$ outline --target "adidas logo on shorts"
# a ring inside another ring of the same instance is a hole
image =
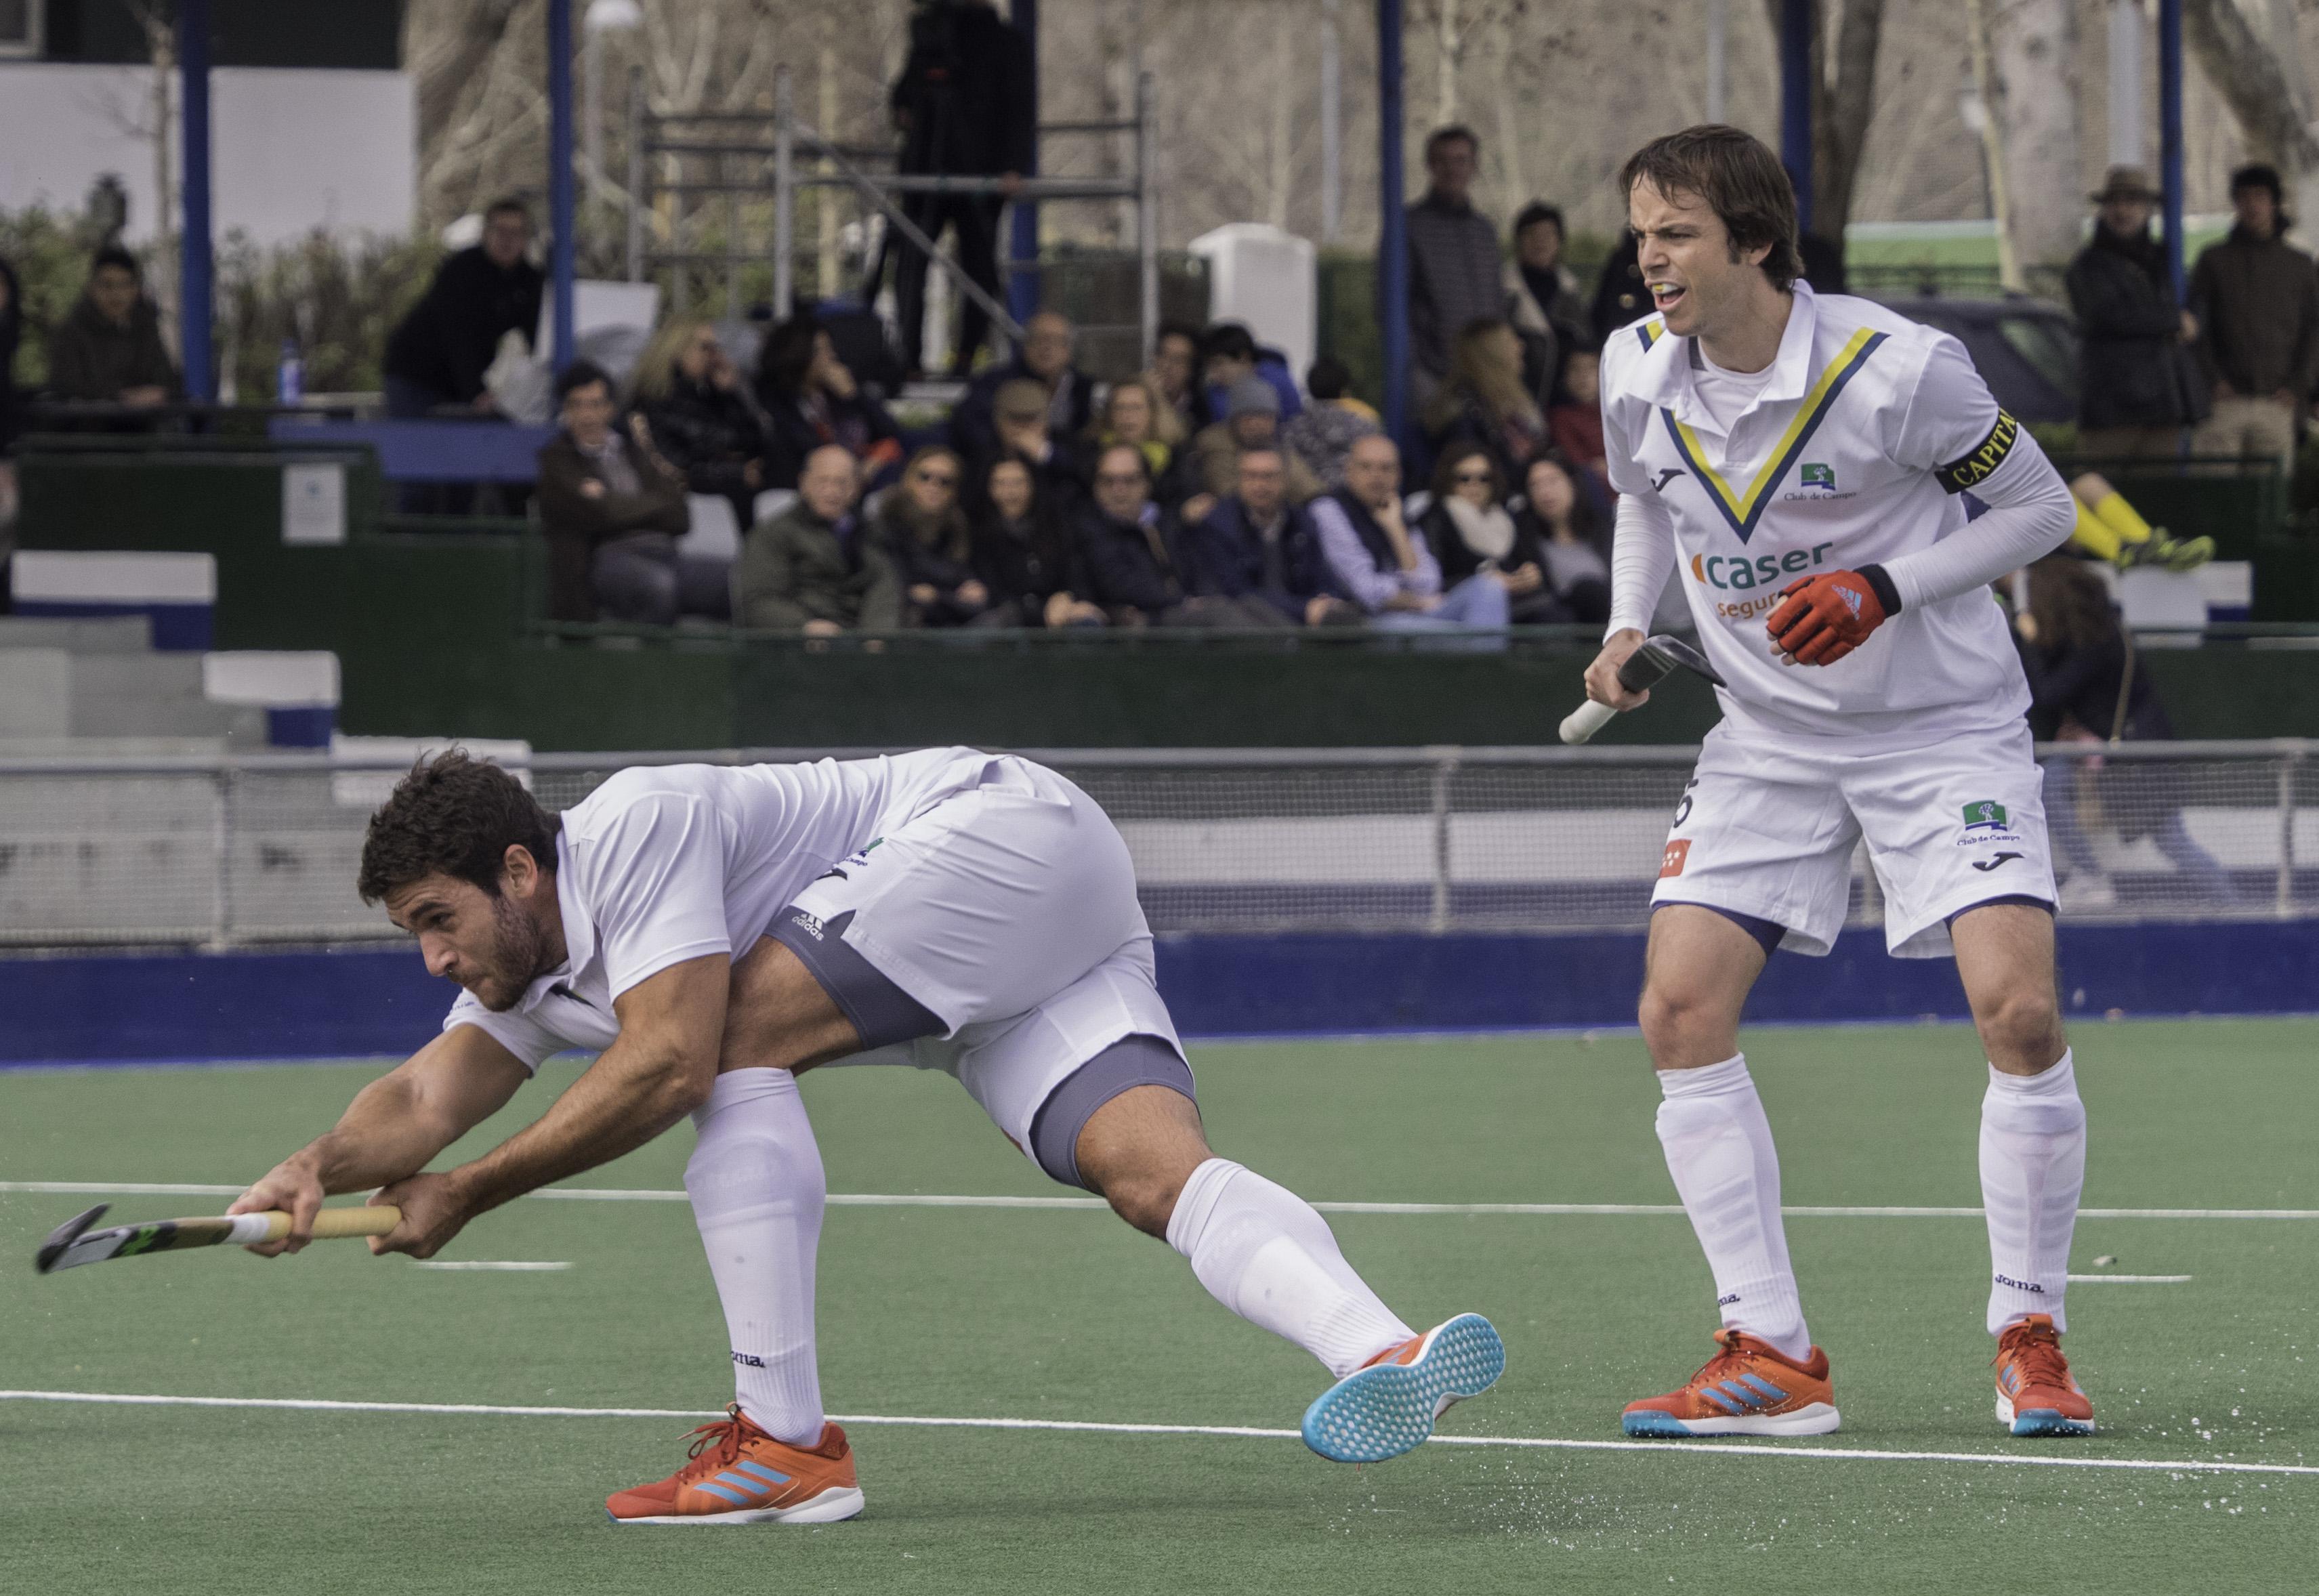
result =
[[[824,927],[820,917],[809,912],[799,910],[792,915],[792,924],[817,941],[824,940]]]

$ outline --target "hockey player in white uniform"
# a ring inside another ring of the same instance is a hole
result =
[[[1863,840],[1883,896],[1887,950],[1901,958],[1954,955],[1990,1065],[1979,1151],[1992,1263],[1986,1328],[1998,1338],[1996,1413],[2016,1436],[2086,1433],[2093,1416],[2061,1352],[2068,1252],[2083,1176],[2085,1121],[2055,996],[2053,878],[2024,678],[1990,584],[2063,543],[2073,525],[2071,495],[2032,437],[1998,406],[1956,341],[1860,298],[1817,294],[1801,279],[1793,193],[1774,153],[1738,129],[1703,125],[1654,141],[1620,175],[1655,313],[1610,336],[1601,374],[1609,473],[1620,496],[1607,643],[1586,675],[1591,698],[1623,710],[1644,701],[1616,681],[1672,572],[1683,586],[1706,654],[1728,684],[1668,837],[1654,897],[1639,1019],[1664,1090],[1656,1125],[1672,1176],[1711,1267],[1721,1313],[1718,1354],[1682,1389],[1629,1405],[1622,1427],[1633,1435],[1817,1434],[1839,1427],[1827,1355],[1811,1342],[1783,1237],[1777,1154],[1737,1037],[1742,1003],[1773,948],[1827,954],[1846,915],[1854,850]],[[1987,510],[1968,520],[1968,490]]]
[[[1342,1462],[1380,1459],[1417,1447],[1446,1408],[1496,1379],[1503,1350],[1485,1319],[1464,1313],[1421,1334],[1394,1316],[1344,1260],[1322,1217],[1293,1194],[1207,1149],[1183,1050],[1154,982],[1153,951],[1124,841],[1094,800],[1057,773],[1024,760],[955,748],[840,763],[627,769],[557,817],[508,773],[455,752],[417,767],[371,821],[358,887],[417,938],[429,970],[463,987],[437,1040],[358,1095],[337,1126],[256,1183],[231,1211],[290,1210],[295,1251],[324,1195],[375,1188],[403,1217],[373,1249],[429,1257],[480,1213],[634,1150],[690,1114],[699,1130],[685,1183],[728,1326],[737,1400],[674,1475],[612,1494],[606,1509],[621,1524],[812,1523],[853,1517],[863,1505],[850,1443],[824,1413],[815,1351],[815,1263],[825,1200],[824,1173],[795,1075],[826,1061],[908,1064],[951,1072],[1019,1150],[1057,1180],[1100,1193],[1127,1222],[1172,1245],[1224,1306],[1314,1353],[1338,1378],[1304,1416],[1307,1443]],[[546,1056],[571,1047],[600,1055],[536,1123],[468,1164],[420,1174],[438,1152],[507,1103]]]

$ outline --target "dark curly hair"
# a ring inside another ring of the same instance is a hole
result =
[[[356,888],[365,903],[378,903],[389,894],[438,872],[470,882],[497,897],[506,850],[512,845],[525,846],[545,873],[555,873],[559,824],[509,771],[455,748],[417,763],[370,820],[362,854]]]

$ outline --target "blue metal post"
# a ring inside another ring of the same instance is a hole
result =
[[[2184,185],[2183,66],[2182,14],[2180,0],[2161,0],[2158,8],[2162,224],[2171,284],[2179,303],[2185,292]]]
[[[1377,261],[1379,306],[1384,331],[1384,373],[1383,413],[1386,432],[1408,454],[1408,390],[1410,360],[1409,276],[1403,178],[1403,10],[1401,0],[1376,0],[1377,70],[1380,176],[1380,235]]]
[[[1009,268],[1006,297],[1009,312],[1017,323],[1025,323],[1040,308],[1041,294],[1039,207],[1035,200],[1015,200],[1011,205],[1011,234],[1008,244]],[[1031,90],[1034,107],[1039,104],[1039,23],[1038,0],[1011,0],[1010,21],[1026,40],[1031,64]],[[1024,177],[1037,176],[1039,150],[1034,138],[1030,170],[1022,174]]]
[[[1814,0],[1783,0],[1779,45],[1782,103],[1782,158],[1794,188],[1800,230],[1809,233],[1813,224],[1812,33]]]
[[[210,69],[212,40],[209,0],[179,0],[176,44],[182,82],[182,218],[180,283],[180,347],[185,392],[192,400],[205,401],[215,396],[215,378],[212,344],[213,266],[211,173]]]
[[[575,198],[573,176],[573,47],[571,0],[547,0],[549,221],[552,236],[550,276],[553,297],[553,337],[555,362],[560,367],[574,359]]]

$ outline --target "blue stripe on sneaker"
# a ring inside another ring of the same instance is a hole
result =
[[[1748,1405],[1745,1401],[1736,1400],[1719,1387],[1711,1385],[1701,1388],[1701,1394],[1724,1409],[1727,1413],[1737,1415],[1745,1414]]]
[[[1768,1402],[1776,1402],[1786,1400],[1790,1396],[1788,1393],[1753,1373],[1743,1373],[1737,1376],[1737,1382],[1748,1387],[1757,1393]]]
[[[712,1482],[697,1482],[694,1488],[728,1501],[735,1507],[745,1507],[750,1505],[750,1500],[735,1492]]]
[[[743,1460],[734,1465],[735,1471],[753,1476],[768,1484],[776,1486],[789,1483],[791,1477],[750,1460]]]

